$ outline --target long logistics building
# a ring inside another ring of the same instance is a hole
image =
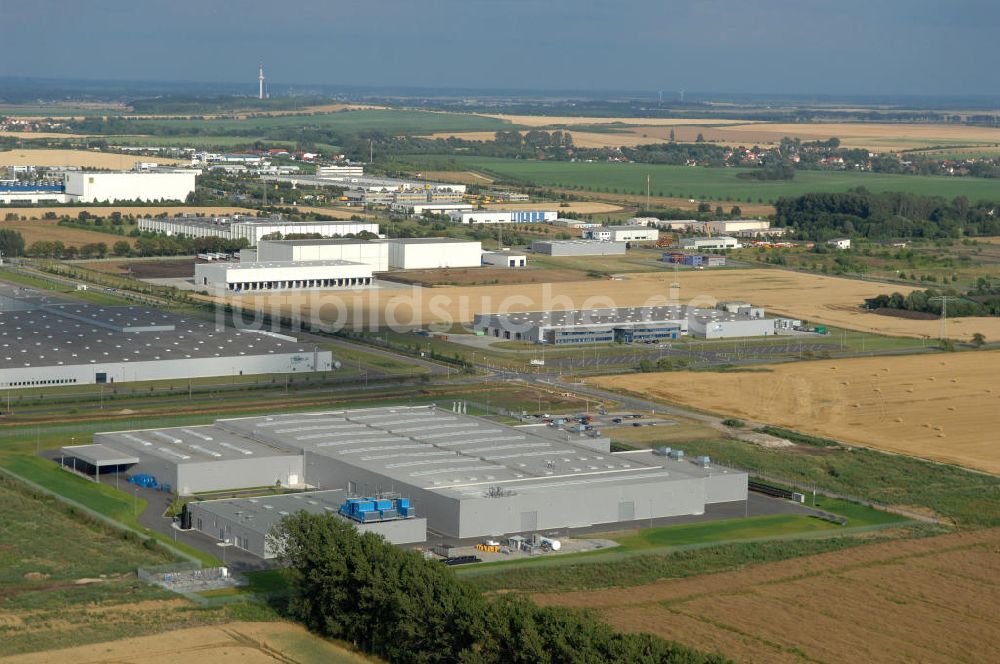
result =
[[[476,314],[473,323],[474,329],[490,337],[555,345],[620,342],[627,343],[673,340],[688,334],[704,338],[769,336],[792,327],[787,319],[766,319],[762,308],[756,307],[727,308],[723,306],[712,309],[691,307],[684,305],[552,311],[535,311],[498,314]]]
[[[193,237],[216,237],[235,240],[245,238],[251,246],[257,246],[263,237],[277,234],[286,235],[316,234],[326,237],[340,237],[363,234],[379,235],[378,223],[359,221],[311,221],[295,222],[286,220],[280,216],[261,218],[244,215],[225,216],[213,216],[147,217],[138,219],[138,229],[143,232],[160,233],[170,236]]]
[[[246,263],[217,262],[196,264],[194,282],[196,286],[202,286],[235,293],[245,293],[249,294],[282,291],[333,289],[353,289],[371,286],[375,279],[369,264],[340,260],[308,260],[304,261],[261,261]]]
[[[534,253],[555,256],[582,256],[625,255],[627,247],[627,242],[616,242],[582,239],[572,239],[568,240],[535,240],[530,247]]]
[[[555,210],[530,210],[520,209],[518,210],[492,210],[458,211],[450,212],[449,215],[453,221],[465,224],[497,224],[520,223],[540,223],[556,221],[558,214]]]
[[[0,186],[0,203],[13,204],[65,203],[128,202],[186,201],[188,196],[195,191],[195,182],[198,171],[189,169],[167,169],[152,172],[134,171],[112,172],[75,171],[62,173],[63,183],[29,184],[15,184]]]
[[[73,303],[55,304],[1,296],[3,309],[0,313],[0,387],[7,389],[75,384],[94,384],[252,374],[326,371],[335,368],[331,353],[297,341],[292,337],[246,330],[218,329],[214,323],[188,318],[135,306],[107,306]]]
[[[415,514],[426,518],[428,529],[444,537],[469,538],[561,528],[574,528],[703,513],[706,505],[747,500],[747,474],[701,460],[693,462],[645,451],[610,453],[610,440],[599,435],[574,434],[543,425],[510,426],[429,405],[349,409],[224,419],[207,426],[100,434],[95,440],[114,461],[139,459],[128,471],[150,470],[176,481],[180,492],[230,487],[241,479],[248,485],[302,483],[328,491],[339,490],[345,499],[358,496],[395,496],[405,498]],[[157,464],[192,465],[195,461],[218,465],[218,472],[200,467],[187,478]],[[235,463],[242,459],[255,469],[243,476]]]

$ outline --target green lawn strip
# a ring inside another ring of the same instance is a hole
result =
[[[963,526],[976,527],[994,527],[1000,525],[1000,478],[950,465],[937,463],[902,455],[889,454],[864,448],[835,445],[823,447],[803,444],[795,454],[783,448],[773,449],[738,440],[692,440],[682,445],[685,452],[692,456],[707,455],[720,465],[729,465],[777,478],[783,478],[797,485],[859,498],[881,504],[926,510]]]
[[[803,515],[780,514],[742,519],[727,520],[668,527],[642,529],[633,534],[613,537],[625,550],[634,551],[655,547],[691,545],[750,539],[766,538],[830,530],[837,527],[832,523]]]
[[[666,555],[677,551],[706,549],[722,544],[787,541],[792,542],[804,539],[819,539],[848,537],[905,524],[890,523],[873,525],[841,526],[819,519],[798,515],[771,515],[703,524],[660,527],[625,535],[608,534],[607,539],[622,539],[622,546],[578,553],[551,555],[525,559],[484,563],[458,569],[458,573],[465,575],[489,574],[506,568],[543,567],[582,563],[613,563],[639,555]]]
[[[784,538],[677,547],[661,551],[649,549],[624,555],[608,552],[595,556],[552,556],[518,565],[506,564],[487,566],[477,565],[455,571],[484,591],[513,590],[532,592],[567,591],[618,586],[625,587],[671,578],[682,578],[742,568],[753,565],[845,549],[866,544],[902,538],[940,534],[947,529],[935,526],[917,525],[871,532],[864,537],[841,536],[835,531],[814,534],[810,537]]]

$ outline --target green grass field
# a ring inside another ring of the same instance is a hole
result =
[[[249,118],[244,120],[159,120],[155,119],[139,120],[130,123],[130,133],[151,133],[154,129],[158,132],[165,130],[178,133],[248,132],[258,130],[264,138],[270,129],[316,128],[349,132],[368,131],[380,131],[395,134],[422,134],[451,131],[486,131],[513,128],[511,124],[503,121],[478,115],[401,110],[356,110],[310,115],[297,115]]]
[[[865,187],[874,192],[901,191],[926,195],[937,195],[949,198],[961,195],[974,201],[982,199],[1000,199],[1000,185],[994,180],[965,177],[961,178],[810,171],[797,171],[793,181],[760,181],[741,179],[737,175],[748,170],[735,168],[695,168],[682,166],[623,163],[595,163],[517,160],[479,157],[458,157],[453,160],[463,169],[474,169],[521,182],[553,187],[573,188],[588,191],[635,194],[645,194],[646,176],[651,176],[652,194],[687,198],[749,202],[772,201],[783,196],[795,196],[815,192],[839,192],[858,187]]]
[[[629,550],[634,551],[657,547],[680,546],[728,541],[770,538],[829,530],[836,527],[829,522],[800,515],[789,515],[783,514],[725,521],[711,522],[669,527],[644,529],[633,534],[614,538],[619,544]]]
[[[24,583],[26,574],[33,572],[47,575],[54,580],[132,572],[136,566],[162,564],[171,560],[161,553],[148,550],[134,541],[125,540],[109,528],[101,528],[81,521],[78,515],[71,515],[68,510],[53,499],[37,497],[16,482],[0,475],[0,540],[7,545],[0,548],[0,585],[7,586]]]

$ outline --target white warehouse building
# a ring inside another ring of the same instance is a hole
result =
[[[305,221],[299,222],[289,221],[277,216],[263,219],[244,215],[208,217],[187,216],[183,217],[148,217],[137,220],[140,232],[162,233],[169,236],[196,237],[218,237],[228,239],[246,238],[250,246],[256,246],[263,237],[279,233],[283,236],[294,234],[316,234],[326,237],[339,237],[369,233],[377,236],[379,232],[379,224],[370,222],[358,221]]]
[[[448,213],[453,221],[465,224],[539,223],[555,221],[558,217],[558,212],[550,210],[479,210],[464,212],[457,211]]]
[[[95,172],[68,172],[64,174],[65,194],[72,200],[86,203],[122,201],[185,201],[189,195],[195,191],[196,170],[176,170],[176,171],[99,173]]]
[[[4,352],[0,354],[0,387],[10,389],[79,384],[109,384],[125,382],[259,374],[328,371],[335,367],[330,351],[321,351],[311,344],[300,343],[293,337],[249,330],[220,329],[213,323],[133,306],[115,307],[76,303],[54,304],[3,297],[4,310],[0,312],[0,337]]]
[[[317,289],[352,289],[370,286],[374,281],[371,265],[341,260],[321,260],[316,261],[266,262],[238,263],[224,262],[195,264],[195,286],[204,286],[220,291],[248,294]]]
[[[256,260],[262,262],[336,261],[347,261],[369,265],[373,272],[383,272],[389,270],[389,244],[384,241],[371,241],[335,238],[331,239],[286,240],[261,240],[257,246]]]
[[[729,236],[717,236],[713,237],[704,237],[682,238],[679,245],[686,250],[693,250],[697,251],[730,249],[739,248],[740,245],[736,238]]]
[[[450,238],[403,238],[386,240],[389,247],[389,267],[407,270],[412,269],[427,269],[450,268],[477,267],[481,265],[482,247],[481,242]]]
[[[628,225],[624,226],[606,226],[595,229],[584,231],[584,237],[596,240],[615,242],[656,242],[659,238],[659,233],[658,229],[637,225]]]

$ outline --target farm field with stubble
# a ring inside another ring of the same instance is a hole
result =
[[[70,661],[85,664],[96,664],[100,662],[114,662],[118,664],[186,664],[193,661],[210,661],[217,664],[271,664],[278,662],[301,664],[356,664],[379,661],[355,653],[311,634],[301,626],[280,622],[235,622],[208,627],[194,627],[145,636],[10,657],[0,659],[2,664],[54,664]]]
[[[892,541],[761,565],[748,569],[682,579],[665,580],[634,587],[533,595],[538,603],[594,609],[616,628],[626,631],[649,632],[709,651],[717,651],[740,662],[794,663],[807,662],[843,663],[912,661],[949,663],[997,661],[1000,657],[1000,617],[994,609],[1000,602],[1000,529],[992,529],[904,541]]]
[[[762,366],[767,372],[735,373],[674,372],[595,378],[594,382],[602,387],[625,390],[662,400],[776,425],[853,444],[954,464],[991,473],[1000,473],[1000,450],[995,437],[1000,397],[997,371],[1000,366],[1000,351],[977,351],[948,354],[874,357],[816,361]]]
[[[443,322],[470,322],[476,313],[507,311],[536,311],[602,307],[647,306],[669,304],[673,284],[679,284],[675,295],[682,305],[713,306],[717,300],[742,299],[766,308],[769,315],[789,315],[806,321],[877,334],[916,338],[937,338],[941,324],[936,320],[914,320],[877,314],[861,310],[864,299],[883,293],[910,293],[911,287],[772,269],[734,269],[719,271],[655,272],[631,273],[618,280],[593,278],[574,281],[512,285],[422,287],[264,296],[239,295],[226,299],[245,307],[278,312],[300,311],[321,321],[387,321],[387,311],[402,325],[411,326]],[[1000,339],[1000,318],[949,318],[948,337],[968,340],[974,332],[983,333],[988,340]]]

